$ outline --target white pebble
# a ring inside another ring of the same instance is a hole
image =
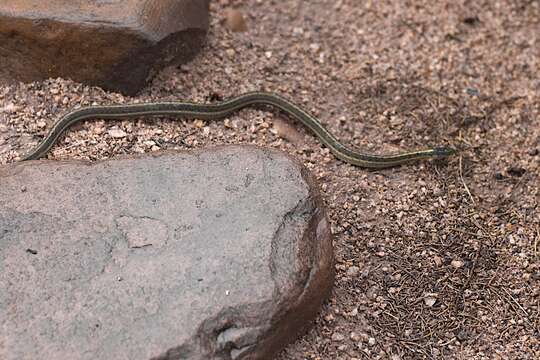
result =
[[[111,137],[116,138],[122,138],[126,136],[127,134],[123,130],[119,129],[112,129],[108,130],[108,133]]]
[[[351,277],[353,277],[357,275],[360,271],[360,268],[356,266],[352,266],[348,268],[346,274]]]

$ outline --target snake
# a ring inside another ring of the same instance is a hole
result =
[[[35,148],[22,157],[21,161],[34,160],[44,157],[57,141],[60,136],[71,126],[76,123],[93,118],[117,120],[145,116],[169,116],[187,119],[211,120],[222,119],[243,108],[264,105],[277,108],[306,127],[330,150],[333,155],[342,161],[356,166],[368,168],[387,168],[418,160],[445,158],[454,154],[455,150],[448,147],[434,147],[421,150],[391,154],[373,154],[361,152],[346,146],[327,130],[318,119],[291,101],[275,93],[257,91],[241,94],[222,101],[208,104],[187,102],[157,102],[83,107],[70,112],[59,119]]]

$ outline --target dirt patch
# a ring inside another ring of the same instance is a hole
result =
[[[540,5],[534,1],[427,2],[315,1],[213,1],[211,29],[205,51],[189,65],[167,69],[137,98],[129,98],[60,79],[0,88],[0,162],[9,163],[31,148],[59,116],[75,106],[154,100],[185,100],[209,102],[250,90],[274,91],[286,95],[322,119],[339,138],[366,151],[391,152],[447,144],[459,149],[459,155],[444,163],[425,162],[382,171],[368,171],[339,162],[304,129],[298,130],[305,140],[292,143],[273,126],[273,120],[290,121],[282,114],[262,108],[241,111],[222,122],[178,121],[167,119],[112,122],[92,121],[70,131],[48,157],[53,159],[72,158],[103,159],[123,153],[192,148],[225,143],[253,143],[279,148],[300,158],[319,180],[329,209],[335,238],[337,278],[333,296],[320,315],[313,330],[285,350],[281,359],[351,359],[482,358],[535,359],[540,357],[540,178],[540,105],[539,52]],[[226,10],[234,6],[243,13],[248,30],[234,33],[226,27]]]

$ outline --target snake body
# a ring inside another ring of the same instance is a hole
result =
[[[368,154],[355,151],[344,145],[321,124],[319,120],[292,102],[276,94],[263,92],[252,92],[239,95],[218,103],[205,104],[186,102],[158,102],[137,104],[84,107],[70,112],[56,122],[49,132],[33,150],[24,156],[21,160],[32,160],[41,158],[48,152],[58,139],[70,126],[83,120],[94,118],[107,119],[120,119],[144,116],[172,116],[189,119],[213,120],[224,118],[245,107],[257,105],[269,105],[277,108],[300,122],[314,133],[323,144],[327,146],[336,157],[343,161],[357,166],[371,168],[383,168],[395,166],[412,161],[433,158],[441,158],[449,156],[455,153],[453,149],[445,147],[436,147],[423,150],[393,154]]]

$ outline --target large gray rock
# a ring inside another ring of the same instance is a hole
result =
[[[134,94],[143,87],[151,74],[170,63],[179,63],[189,61],[201,47],[208,27],[209,13],[209,0],[1,0],[0,8],[0,82],[24,81],[28,82],[53,77],[62,77],[128,94]]]
[[[333,254],[328,222],[318,190],[306,169],[280,152],[248,146],[229,146],[187,153],[165,153],[91,163],[79,161],[33,161],[0,167],[0,332],[0,359],[269,359],[308,326],[331,289],[333,278]]]

